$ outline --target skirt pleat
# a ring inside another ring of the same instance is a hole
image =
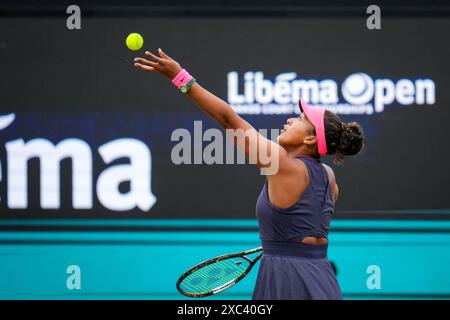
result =
[[[337,281],[336,276],[328,258],[310,258],[272,255],[262,254],[255,287],[252,299],[255,300],[339,300],[343,299],[341,291]]]

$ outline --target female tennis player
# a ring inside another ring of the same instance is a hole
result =
[[[195,103],[224,129],[242,129],[246,134],[244,143],[235,140],[236,146],[245,152],[246,157],[251,157],[251,144],[266,150],[268,156],[278,155],[278,169],[274,174],[268,175],[256,204],[256,214],[258,219],[260,238],[262,242],[263,252],[253,295],[254,300],[279,299],[342,299],[342,294],[331,265],[327,257],[328,241],[328,234],[335,203],[338,197],[338,188],[333,170],[321,162],[321,155],[335,155],[334,164],[341,164],[345,155],[355,155],[362,149],[364,136],[361,126],[355,122],[345,123],[337,116],[328,110],[310,107],[303,101],[299,102],[300,116],[288,119],[276,142],[267,139],[234,111],[231,106],[204,88],[177,62],[158,48],[159,56],[146,51],[147,59],[135,58],[135,67],[150,72],[158,72],[167,77],[184,93],[188,95]],[[262,161],[258,153],[256,164],[262,168],[267,167],[267,163]]]

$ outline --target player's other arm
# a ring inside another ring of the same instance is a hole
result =
[[[260,167],[268,167],[271,163],[266,160],[272,157],[277,155],[280,169],[292,167],[289,163],[290,162],[285,149],[263,136],[252,126],[235,112],[230,105],[207,90],[197,83],[194,83],[191,87],[187,94],[197,105],[201,109],[219,124],[222,128],[236,130],[233,136],[233,141],[238,148],[243,151],[246,157],[252,159]],[[158,49],[159,57],[147,51],[146,54],[151,60],[140,58],[135,58],[135,66],[143,70],[150,72],[159,72],[171,79],[173,79],[182,69],[179,63],[172,59],[160,49]]]
[[[338,199],[339,193],[339,189],[337,184],[336,182],[336,178],[334,172],[332,168],[325,164],[322,165],[325,167],[329,180],[329,184],[332,192],[333,200],[333,201],[335,204]]]

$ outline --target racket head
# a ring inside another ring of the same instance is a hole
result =
[[[225,255],[216,257],[203,262],[193,267],[184,273],[177,281],[177,288],[179,292],[188,297],[199,298],[215,294],[225,290],[237,283],[245,277],[260,258],[261,253],[253,260],[247,257],[246,255],[261,251],[261,247],[239,253]]]

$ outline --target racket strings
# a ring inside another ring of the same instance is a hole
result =
[[[190,282],[194,285],[203,287],[205,289],[216,283],[221,282],[226,283],[236,278],[236,276],[242,273],[247,268],[243,268],[229,261],[223,260],[222,263],[215,263],[204,267],[198,270],[190,276]]]
[[[198,293],[201,292],[208,292],[224,285],[227,283],[232,281],[238,277],[247,270],[249,264],[248,260],[232,258],[216,262],[201,268],[195,271],[184,279],[181,284],[181,285],[186,292]]]

